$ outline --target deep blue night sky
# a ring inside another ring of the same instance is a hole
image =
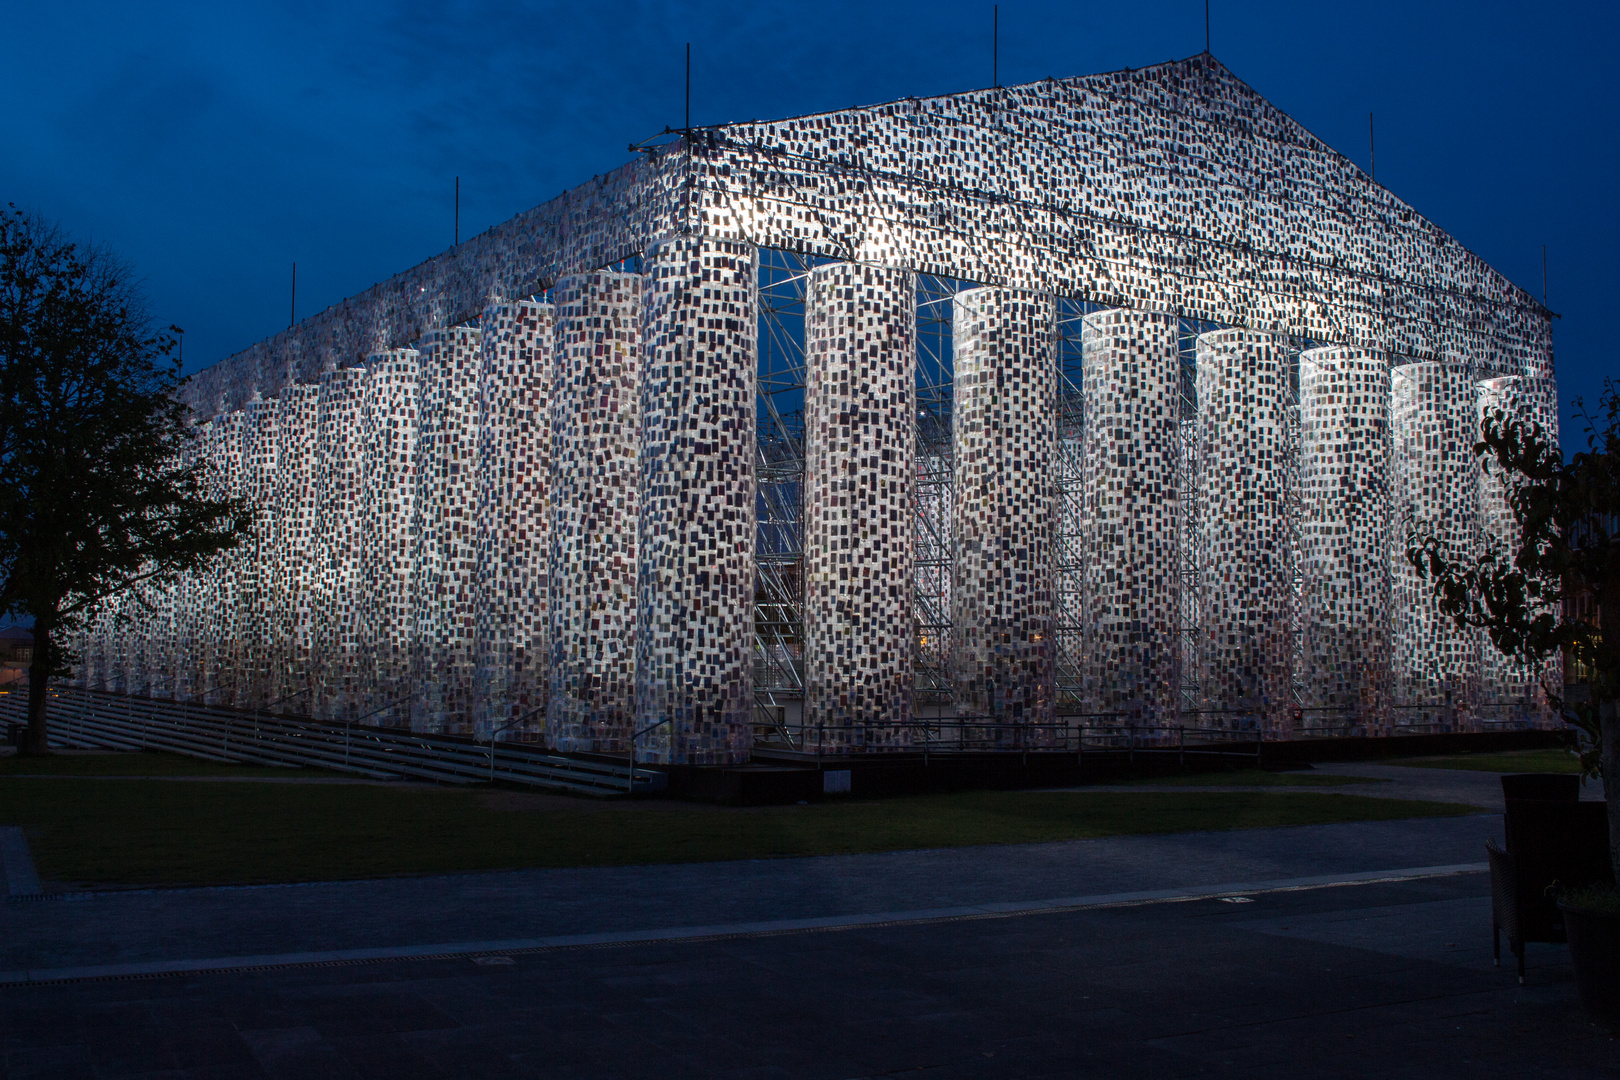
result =
[[[670,3],[124,4],[13,1],[4,20],[9,48],[0,72],[0,196],[122,253],[145,277],[156,318],[185,327],[187,370],[222,358],[286,326],[290,263],[297,261],[301,318],[443,250],[451,243],[453,178],[462,177],[462,236],[472,235],[628,159],[626,145],[681,122],[683,45],[693,41],[693,123],[778,117],[986,86],[990,83],[990,3]],[[1595,399],[1614,364],[1602,321],[1620,291],[1615,255],[1620,136],[1615,85],[1620,6],[1594,3],[1378,0],[1330,5],[1214,0],[1212,51],[1242,79],[1355,162],[1368,161],[1367,112],[1376,113],[1378,179],[1514,281],[1539,295],[1546,243],[1567,449],[1571,448],[1570,398]],[[1001,4],[1000,81],[1007,84],[1135,67],[1196,54],[1204,47],[1203,0],[1049,4],[1012,0]]]

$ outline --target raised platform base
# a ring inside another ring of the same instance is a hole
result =
[[[680,766],[669,769],[668,795],[732,805],[769,805],[843,797],[874,797],[964,790],[1060,787],[1144,777],[1253,768],[1284,770],[1324,762],[1547,748],[1568,744],[1568,732],[1516,731],[1225,744],[1216,749],[1207,747],[1089,750],[1083,753],[1027,752],[941,754],[901,753],[821,757],[756,750],[753,763],[735,766]]]

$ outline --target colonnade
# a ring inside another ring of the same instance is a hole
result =
[[[559,279],[550,299],[493,303],[477,325],[432,329],[410,348],[386,350],[203,423],[191,451],[207,459],[212,493],[246,496],[258,511],[245,542],[194,575],[125,593],[98,607],[87,623],[77,681],[88,687],[432,731],[512,738],[540,734],[557,749],[621,753],[635,740],[641,760],[701,764],[746,758],[752,710],[756,253],[745,245],[683,237],[649,248],[640,274],[598,272]]]
[[[477,326],[447,327],[204,423],[198,443],[216,492],[246,495],[261,511],[247,542],[198,575],[103,604],[86,629],[81,682],[108,689],[488,736],[543,731],[553,747],[700,765],[746,758],[753,716],[757,251],[736,242],[680,236],[649,248],[639,273],[599,271],[556,281],[549,298],[492,303]],[[1198,337],[1195,417],[1184,419],[1180,324],[1171,316],[1116,308],[1083,319],[1083,442],[1078,494],[1065,515],[1055,497],[1058,429],[1057,310],[1052,296],[988,286],[955,295],[948,659],[956,714],[1041,742],[1058,718],[1057,638],[1071,634],[1078,712],[1098,717],[1287,729],[1337,721],[1385,731],[1412,702],[1467,710],[1493,695],[1528,695],[1535,676],[1490,659],[1478,640],[1439,617],[1398,553],[1402,515],[1433,525],[1459,553],[1506,521],[1500,483],[1481,479],[1469,453],[1480,410],[1498,402],[1548,420],[1549,379],[1474,381],[1466,364],[1402,364],[1338,345],[1303,353],[1295,402],[1286,346],[1265,333],[1232,328]],[[917,562],[916,287],[910,271],[837,262],[812,268],[806,280],[802,610],[805,731],[827,752],[908,745],[913,740]],[[1053,571],[1060,534],[1078,555],[1079,628],[1057,626]]]

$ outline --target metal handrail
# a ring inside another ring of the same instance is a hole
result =
[[[409,699],[411,695],[407,695],[389,702],[360,716],[345,720],[344,747],[344,757],[345,765],[349,763],[350,741],[350,734],[353,725],[362,720],[366,719]]]
[[[1083,752],[1086,748],[1111,747],[1134,750],[1173,749],[1181,752],[1201,744],[1260,743],[1264,737],[1263,729],[1237,730],[1172,724],[1112,723],[1072,723],[1078,716],[1121,719],[1127,714],[1099,713],[1091,714],[1069,714],[1047,722],[1010,721],[994,716],[970,716],[914,717],[898,722],[867,722],[849,725],[841,730],[858,732],[864,745],[883,749],[904,750],[903,742],[873,737],[880,732],[908,733],[913,747],[920,748],[925,755],[941,751],[1000,750],[1027,752]],[[774,731],[791,750],[807,753],[814,734],[818,758],[826,747],[827,724],[789,724],[768,716],[766,722],[755,725]]]
[[[633,730],[629,740],[629,756],[630,760],[629,775],[627,779],[627,792],[634,793],[634,776],[637,763],[636,758],[636,740],[653,730],[666,724],[672,722],[673,717],[666,717],[638,730]]]
[[[496,735],[517,725],[544,711],[546,706],[542,705],[490,731],[489,736],[490,750],[489,754],[490,768],[490,782],[494,783],[496,764]]]

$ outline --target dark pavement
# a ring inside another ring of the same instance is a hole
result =
[[[458,958],[0,988],[6,1077],[818,1077],[916,1076],[923,1077],[1596,1077],[1620,1072],[1616,1044],[1578,1015],[1566,957],[1553,946],[1534,950],[1528,987],[1490,965],[1483,875],[1467,874],[1413,882],[1261,895],[1243,904],[1216,899],[1115,909],[665,944],[581,948],[510,957],[510,964]]]
[[[1483,864],[1485,838],[1501,835],[1500,817],[1483,814],[1461,817],[898,852],[881,854],[631,867],[532,870],[285,886],[108,892],[0,907],[0,983],[40,970],[361,949],[475,950],[479,944],[551,937],[942,909],[1454,864]]]
[[[1620,1046],[1581,1016],[1563,946],[1532,946],[1528,986],[1490,963],[1488,879],[1478,870],[1432,869],[1399,880],[1327,885],[1352,874],[1476,862],[1500,819],[1486,816],[832,858],[588,871],[548,871],[265,889],[178,890],[6,904],[0,918],[7,969],[117,961],[130,965],[124,977],[0,985],[0,1076],[21,1077],[861,1077],[1620,1077]],[[165,975],[139,975],[140,966],[186,959],[377,945],[398,947],[598,931],[604,943],[529,951]],[[805,931],[780,928],[783,919],[968,909],[980,913]],[[997,914],[994,904],[1132,891],[1140,898],[1082,910]],[[613,934],[704,925],[715,932],[704,940],[624,942]],[[1176,899],[1161,890],[1256,882],[1245,895]],[[746,919],[778,928],[746,933]]]

